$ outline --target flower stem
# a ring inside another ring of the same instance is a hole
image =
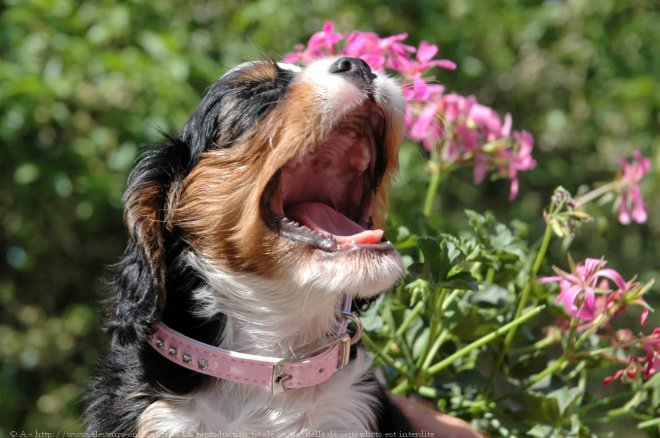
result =
[[[423,207],[423,214],[426,218],[430,217],[432,210],[434,200],[439,186],[441,181],[441,173],[437,166],[433,166],[433,169],[431,175],[431,179],[428,186]]]
[[[478,348],[509,332],[539,314],[545,307],[545,305],[539,305],[505,325],[467,345],[429,368],[426,373],[430,376],[436,374],[457,360],[463,357]]]
[[[545,307],[545,305],[540,305],[527,312],[519,318],[482,337],[462,348],[453,354],[442,360],[431,367],[424,373],[425,377],[429,377],[441,371],[446,368],[457,360],[465,356],[476,349],[481,347],[507,332],[513,328],[518,326],[526,322],[540,313]],[[406,378],[390,391],[395,394],[405,394],[414,384],[412,378]]]
[[[642,429],[660,426],[660,418],[654,418],[656,419],[652,419],[638,423],[637,427],[638,429]]]
[[[576,206],[580,206],[585,204],[607,193],[627,184],[624,180],[618,180],[606,184],[586,193],[578,198],[574,199]]]
[[[538,341],[531,345],[510,350],[510,353],[517,356],[534,352],[534,351],[541,350],[552,345],[556,343],[557,341],[551,337],[548,336]]]
[[[377,354],[386,355],[395,341],[395,339],[400,339],[406,331],[409,326],[417,315],[423,310],[424,306],[423,301],[420,301],[412,310],[408,315],[399,328],[396,330],[394,338],[390,338],[380,350]]]
[[[408,379],[404,380],[390,391],[394,394],[405,394],[411,386],[410,381],[411,380]]]
[[[500,396],[493,400],[496,401],[507,398],[534,385],[549,375],[564,368],[569,362],[569,360],[576,358],[571,352],[577,350],[584,343],[588,340],[590,336],[594,333],[605,323],[610,320],[610,317],[616,313],[619,309],[627,304],[624,300],[613,306],[606,314],[601,314],[588,329],[583,332],[573,343],[572,347],[570,346],[571,340],[569,339],[569,344],[566,348],[564,354],[560,357],[552,364],[536,375],[523,385],[518,388],[514,391]],[[570,337],[575,335],[571,333]],[[569,347],[572,350],[569,352]]]
[[[378,350],[376,343],[371,339],[367,333],[362,333],[361,339],[369,350],[372,351],[376,354],[376,357],[392,368],[398,373],[403,376],[410,378],[411,376],[408,372],[399,366],[390,356],[383,352]]]
[[[519,389],[526,389],[534,385],[542,380],[549,375],[563,368],[568,364],[568,360],[566,356],[562,356],[556,361],[551,365],[536,375],[530,380],[526,383]]]
[[[408,315],[401,325],[396,331],[395,333],[397,337],[402,337],[406,332],[408,328],[414,319],[420,314],[424,307],[424,302],[420,300]]]
[[[441,328],[440,322],[442,318],[442,314],[445,307],[444,304],[449,290],[445,288],[441,288],[440,291],[434,290],[433,297],[433,312],[431,316],[431,320],[429,326],[429,337],[422,354],[420,355],[416,364],[416,368],[427,368],[422,365],[429,359],[429,355],[433,349],[432,348],[432,344],[438,340]],[[447,332],[442,332],[443,336]]]
[[[580,321],[579,318],[572,317],[570,321],[569,333],[568,333],[566,346],[565,349],[567,355],[572,355],[574,351],[576,342],[576,333],[578,325]]]
[[[628,391],[611,396],[607,397],[602,397],[598,398],[594,401],[588,404],[577,407],[576,410],[577,414],[581,417],[590,411],[597,408],[601,408],[610,404],[614,402],[618,402],[624,400],[629,400],[634,393],[632,391]]]
[[[448,336],[448,332],[443,330],[435,340],[433,344],[427,354],[421,367],[422,370],[429,368],[430,364],[437,353],[439,349],[447,338]]]
[[[547,252],[552,236],[552,227],[547,223],[541,245],[536,255],[529,278],[521,294],[520,300],[514,316],[514,321],[520,317],[527,304],[533,283],[534,283],[539,270]],[[485,386],[484,391],[489,394],[494,381],[495,373],[500,370],[505,356],[509,347],[512,342],[517,330],[517,325],[513,330],[509,331],[503,342],[503,346],[499,354],[495,365],[492,369],[488,380]]]

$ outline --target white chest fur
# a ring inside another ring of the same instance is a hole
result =
[[[347,366],[321,385],[273,396],[267,389],[241,384],[219,381],[196,393],[186,396],[165,396],[145,410],[139,421],[138,436],[157,436],[196,437],[205,432],[211,437],[220,436],[221,432],[251,438],[259,436],[291,436],[295,434],[313,436],[318,432],[343,431],[355,432],[373,430],[376,419],[376,383],[371,380],[364,382],[372,361],[360,350],[356,358]]]

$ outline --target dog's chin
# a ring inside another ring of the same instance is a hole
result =
[[[279,274],[294,284],[304,289],[320,290],[330,294],[348,294],[360,298],[370,298],[390,288],[400,279],[404,272],[404,266],[400,255],[388,241],[380,245],[378,249],[357,247],[337,252],[326,252],[321,250],[308,248],[304,250],[305,256],[298,257],[298,262],[279,269]]]

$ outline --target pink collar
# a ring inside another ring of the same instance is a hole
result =
[[[342,314],[343,320],[339,337],[305,356],[292,359],[253,355],[228,350],[202,343],[186,336],[160,323],[156,324],[155,329],[149,341],[153,348],[167,359],[181,366],[200,373],[225,380],[267,387],[274,395],[292,389],[314,386],[326,381],[337,371],[347,365],[350,359],[350,346],[359,340],[361,333],[361,326],[359,318],[350,312],[352,297],[347,296],[344,302]],[[351,337],[347,332],[348,321],[355,322],[357,332]]]

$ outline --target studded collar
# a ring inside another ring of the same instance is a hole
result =
[[[199,373],[229,381],[266,387],[276,394],[293,389],[315,386],[324,382],[350,362],[350,346],[358,341],[361,335],[361,326],[359,318],[351,312],[352,296],[347,296],[344,301],[342,315],[343,319],[339,334],[337,338],[303,357],[283,358],[255,355],[228,350],[203,343],[188,337],[170,328],[163,323],[157,323],[149,341],[150,345],[165,358],[183,367]],[[352,336],[347,333],[349,321],[355,323],[355,332]]]

